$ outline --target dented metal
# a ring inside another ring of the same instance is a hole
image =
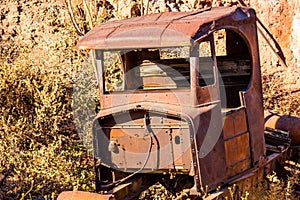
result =
[[[284,155],[289,146],[288,140],[280,140],[271,136],[271,141],[275,144],[266,144],[264,132],[265,126],[256,24],[256,17],[253,9],[241,7],[211,8],[194,12],[160,13],[129,19],[110,22],[97,26],[77,43],[78,48],[94,50],[96,57],[96,70],[99,82],[101,110],[95,118],[93,127],[94,147],[96,163],[96,189],[100,192],[114,194],[113,190],[138,175],[151,175],[150,181],[164,178],[166,187],[176,187],[171,190],[188,190],[191,195],[201,196],[202,188],[206,187],[209,192],[220,186],[237,183],[247,187],[247,179],[253,184],[262,178],[264,174],[272,171],[278,158]],[[266,125],[291,132],[292,145],[299,145],[299,118],[284,119],[269,123],[272,118],[267,119]],[[173,53],[182,47],[187,48],[189,53]],[[116,82],[111,81],[115,74],[119,74]],[[282,144],[285,148],[280,150]]]
[[[240,8],[232,7],[230,8],[222,7],[210,8],[191,12],[159,13],[117,21],[101,24],[89,32],[78,42],[77,47],[84,49],[122,49],[133,48],[182,46],[191,46],[193,42],[208,33],[221,24],[230,21],[233,23],[237,23],[255,17],[253,10],[248,8]]]

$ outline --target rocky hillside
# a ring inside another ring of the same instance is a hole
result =
[[[93,1],[79,0],[0,0],[0,105],[0,199],[18,199],[56,196],[60,191],[76,189],[85,190],[94,190],[92,162],[85,147],[79,141],[73,120],[72,105],[72,97],[73,87],[78,71],[82,70],[82,64],[86,57],[86,52],[79,51],[74,47],[79,38],[97,24],[110,20],[136,16],[148,13],[195,10],[211,6],[239,6],[238,0],[159,0],[139,1],[97,0]],[[249,0],[243,2],[255,8],[260,19],[270,31],[278,42],[284,54],[288,67],[282,65],[264,40],[260,37],[261,60],[263,75],[264,95],[266,108],[282,113],[300,115],[300,18],[300,0],[275,0],[269,1]],[[69,14],[73,12],[73,23]]]
[[[297,0],[290,1],[284,0],[264,1],[252,0],[251,4],[256,10],[258,16],[270,31],[276,39],[280,45],[282,49],[286,59],[289,66],[294,67],[300,68],[300,58],[299,60],[300,52],[300,17],[299,13],[300,9],[300,2]],[[268,62],[273,62],[277,59],[269,60],[265,58],[269,56],[265,56],[262,50],[263,63]]]
[[[263,23],[269,30],[280,46],[276,48],[276,51],[282,50],[284,59],[288,65],[286,66],[279,62],[275,54],[264,41],[262,37],[260,37],[260,49],[261,61],[263,73],[265,105],[267,108],[278,112],[291,113],[291,114],[300,115],[299,107],[300,101],[300,61],[299,57],[300,53],[300,18],[299,14],[300,8],[300,2],[296,0],[291,1],[283,0],[265,1],[251,0],[251,6],[255,8],[258,16]],[[275,47],[274,43],[271,42],[272,46]]]

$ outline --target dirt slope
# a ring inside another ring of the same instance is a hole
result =
[[[0,121],[0,198],[19,199],[29,191],[33,198],[46,195],[50,197],[52,192],[56,195],[63,190],[78,188],[82,190],[90,190],[93,186],[93,170],[89,168],[87,159],[82,159],[84,152],[72,137],[74,133],[71,122],[71,97],[70,90],[83,56],[74,47],[79,37],[72,24],[66,7],[63,0],[0,0],[0,60],[1,64],[0,72],[1,78],[6,77],[10,80],[0,80],[1,92],[0,98],[9,97],[13,100],[10,104],[1,102]],[[278,41],[285,55],[289,67],[287,68],[279,64],[278,59],[261,39],[260,46],[264,88],[264,95],[266,108],[282,113],[300,115],[300,12],[300,0],[278,0],[266,1],[252,0],[244,2],[255,8],[260,19],[270,30]],[[186,0],[182,1],[164,0],[150,0],[148,12],[183,11],[211,6],[227,6],[238,5],[238,0]],[[97,0],[97,13],[99,13],[99,21],[105,21],[114,18],[124,18],[138,15],[144,12],[139,9],[140,5],[135,1],[123,1],[111,0],[103,1]],[[85,31],[89,29],[83,10],[77,7],[82,1],[78,0],[72,2],[77,14],[76,20],[80,23],[80,29]],[[36,112],[41,119],[40,121],[32,117],[32,112]],[[10,127],[13,121],[17,127]],[[41,133],[44,137],[35,137]],[[74,144],[74,149],[67,147]],[[46,140],[47,144],[43,143],[42,139]],[[12,76],[6,76],[9,72]]]

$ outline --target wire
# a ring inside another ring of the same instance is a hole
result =
[[[145,121],[144,126],[146,130],[147,134],[148,132],[150,136],[150,142],[148,152],[145,160],[143,165],[140,169],[129,175],[117,181],[106,185],[101,185],[107,188],[120,185],[122,183],[142,171],[145,167],[149,160],[153,144],[153,140],[154,134],[152,130],[150,130],[149,125],[150,123],[148,122],[149,118],[149,114],[148,116],[147,113],[146,113],[144,117]]]
[[[147,155],[147,156],[143,165],[140,169],[131,174],[124,178],[119,180],[115,183],[115,187],[116,186],[132,177],[142,171],[145,167],[149,160],[153,144],[153,138],[152,134],[153,134],[150,130],[149,135],[150,133],[150,142],[149,149]]]

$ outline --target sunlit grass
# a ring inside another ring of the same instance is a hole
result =
[[[87,57],[86,52],[82,52],[75,48],[79,36],[70,19],[67,7],[49,0],[44,5],[42,1],[29,1],[21,6],[20,17],[17,12],[11,13],[14,9],[7,6],[2,8],[1,12],[11,24],[16,30],[15,36],[1,47],[0,78],[0,172],[4,177],[0,183],[0,199],[22,199],[55,198],[63,190],[75,190],[94,191],[94,181],[93,158],[88,152],[82,141],[78,140],[77,131],[73,121],[72,104],[72,95],[78,72],[82,70],[83,64]],[[97,1],[87,5],[91,12],[92,19],[87,19],[87,11],[81,3],[73,5],[74,18],[78,24],[79,32],[86,33],[92,26],[105,21],[133,16],[139,13],[140,1],[133,3],[129,1]],[[299,114],[299,99],[287,86],[290,80],[294,78],[294,73],[277,72],[270,74],[266,67],[263,72],[265,107],[274,111],[287,114]],[[267,181],[257,187],[255,191],[249,191],[249,196],[243,198],[257,199],[254,194],[261,194],[262,199],[275,199],[288,198],[293,199],[295,188],[299,182],[299,163],[286,163],[286,169],[290,174],[286,181],[273,174],[269,176]],[[174,5],[161,4],[165,2],[160,0],[150,2],[147,12],[152,13],[172,10]],[[155,192],[159,186],[149,192],[162,200],[172,196],[168,192],[162,191]],[[24,29],[17,23],[19,16],[21,21],[31,23],[30,30]],[[189,2],[182,6],[182,10],[197,9]],[[22,34],[30,34],[26,41]],[[36,29],[32,27],[39,21],[39,25]],[[20,1],[5,1],[14,2],[17,6]],[[30,9],[32,13],[26,14]],[[12,22],[13,18],[17,22]]]

